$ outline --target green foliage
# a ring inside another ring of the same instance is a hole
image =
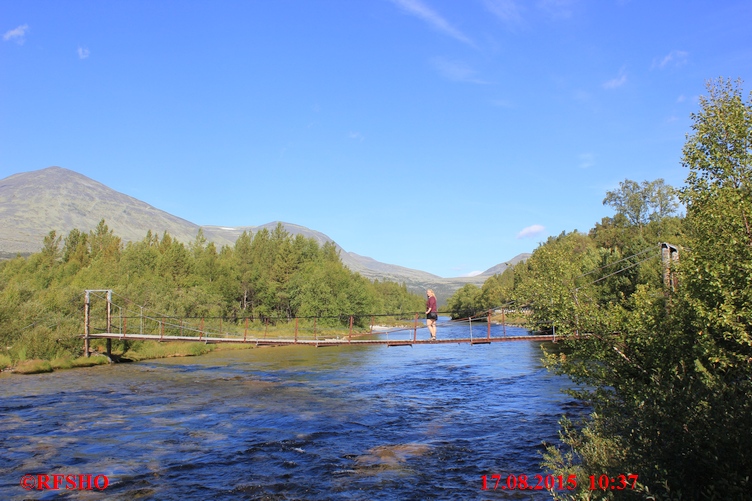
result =
[[[173,342],[169,343],[159,343],[155,341],[145,341],[138,344],[123,354],[123,358],[133,361],[174,357],[195,356],[211,352],[215,346],[197,342],[193,343]]]
[[[515,270],[523,269],[520,265],[525,263],[519,263],[518,265],[505,269],[503,273],[495,275],[486,280],[481,289],[480,306],[485,310],[498,308],[511,302],[513,298],[513,291],[515,280]]]
[[[515,284],[526,270],[525,263],[518,263],[517,265],[507,268],[503,273],[494,275],[485,281],[481,288],[471,284],[467,284],[453,294],[447,301],[447,307],[453,319],[465,318],[507,306],[514,301],[514,288]]]
[[[578,295],[585,297],[592,297],[591,289],[588,285],[590,279],[584,274],[597,267],[599,255],[592,240],[586,235],[576,232],[568,234],[563,233],[557,237],[550,237],[547,242],[536,250],[526,263],[525,278],[515,285],[514,296],[519,305],[529,305],[533,307],[532,320],[542,327],[554,326],[563,333],[578,331]]]
[[[726,367],[749,364],[752,359],[752,290],[750,286],[752,275],[752,101],[743,102],[740,85],[721,80],[709,87],[709,97],[700,98],[701,112],[694,115],[693,133],[688,139],[684,149],[683,164],[690,169],[686,187],[681,196],[687,205],[687,224],[692,237],[690,241],[692,251],[685,263],[685,286],[691,297],[688,299],[697,315],[694,326],[734,353],[733,357],[717,362]]]
[[[689,170],[687,185],[679,194],[688,211],[685,219],[666,217],[651,219],[629,208],[602,222],[589,234],[596,244],[602,270],[587,276],[591,283],[578,286],[580,303],[551,306],[564,322],[574,312],[579,331],[592,334],[577,340],[565,341],[562,353],[547,355],[547,365],[560,374],[568,375],[578,386],[571,394],[589,404],[592,411],[577,427],[563,420],[562,446],[549,448],[545,456],[546,466],[558,472],[571,472],[579,477],[606,474],[612,476],[627,472],[639,473],[640,489],[624,495],[650,499],[746,499],[749,495],[752,454],[752,332],[752,234],[749,222],[752,206],[752,104],[743,100],[739,84],[721,80],[708,85],[709,97],[700,98],[700,112],[693,115],[693,130],[684,147],[683,163]],[[661,285],[661,271],[654,259],[639,263],[612,277],[606,274],[608,263],[618,263],[645,244],[652,245],[666,237],[686,245],[680,249],[679,288],[674,294]],[[545,310],[548,293],[535,295],[523,283],[518,287],[536,311]],[[556,494],[561,499],[615,498],[612,493],[577,493]],[[540,249],[531,257],[531,277],[536,278],[536,254],[553,254]],[[576,260],[572,252],[555,262],[564,268],[563,259]],[[581,300],[586,288],[588,301]]]
[[[480,311],[481,289],[475,285],[471,284],[466,284],[461,288],[451,297],[447,300],[447,308],[451,313],[452,319],[467,318],[473,316]]]
[[[342,264],[335,246],[330,243],[320,247],[314,239],[289,235],[280,224],[272,231],[262,230],[254,235],[244,232],[233,247],[218,249],[200,233],[187,245],[174,239],[167,232],[160,237],[149,231],[142,241],[123,244],[102,220],[95,230],[88,233],[72,229],[60,247],[61,238],[53,231],[45,237],[43,251],[25,258],[19,257],[0,263],[0,352],[15,362],[31,358],[56,359],[64,365],[82,354],[83,312],[83,290],[88,289],[113,289],[116,293],[116,324],[129,332],[140,330],[141,305],[146,315],[196,319],[194,329],[206,318],[205,329],[215,332],[241,326],[247,317],[252,324],[284,322],[296,317],[317,318],[319,325],[349,328],[349,315],[355,315],[355,327],[366,327],[369,322],[369,315],[385,313],[396,314],[420,311],[423,305],[421,297],[409,293],[404,286],[388,282],[373,283],[349,270]],[[92,328],[96,331],[105,329],[104,301],[96,300],[92,304]],[[137,348],[158,352],[144,344],[115,341],[114,345],[125,350]],[[165,328],[167,334],[180,334],[182,329],[179,319]],[[162,328],[156,320],[144,326],[150,334]]]
[[[658,220],[676,214],[678,207],[675,190],[661,179],[639,183],[628,179],[621,182],[618,190],[608,191],[603,201],[603,205],[609,205],[630,221],[630,223],[641,228],[650,221]]]
[[[51,372],[54,371],[49,361],[45,360],[37,359],[31,359],[20,362],[15,368],[14,372],[21,374],[35,374]]]

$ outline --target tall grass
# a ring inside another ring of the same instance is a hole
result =
[[[208,353],[214,350],[215,345],[207,344],[199,342],[192,343],[188,342],[176,342],[160,343],[156,341],[145,341],[141,343],[134,343],[134,346],[124,353],[121,357],[133,361],[137,361],[149,359],[153,359],[188,356],[196,356]]]
[[[6,355],[0,355],[0,370],[4,370],[12,365],[12,361],[10,356]]]
[[[34,374],[52,372],[53,369],[49,361],[37,359],[30,359],[19,362],[16,366],[14,370],[15,373],[24,374]]]
[[[73,359],[69,357],[62,357],[54,359],[50,362],[52,368],[56,370],[61,369],[70,369],[80,367],[88,367],[107,364],[109,361],[107,357],[103,355],[93,355],[95,356],[87,357],[83,356]]]

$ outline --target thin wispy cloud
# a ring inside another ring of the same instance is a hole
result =
[[[431,64],[437,72],[445,78],[454,81],[479,84],[486,84],[489,83],[478,76],[476,71],[466,64],[460,61],[447,59],[440,57],[436,57],[431,60]]]
[[[674,50],[662,58],[657,58],[653,61],[652,68],[663,69],[667,67],[680,67],[686,64],[688,60],[689,54],[687,51]]]
[[[79,59],[85,59],[89,57],[90,53],[90,52],[87,48],[79,46],[77,50],[77,52]]]
[[[25,24],[14,29],[7,31],[3,36],[3,41],[13,41],[19,44],[23,44],[25,41],[25,37],[26,33],[29,29],[29,25]]]
[[[579,2],[579,0],[541,0],[536,3],[538,8],[550,17],[557,19],[567,19],[573,16],[575,7]]]
[[[580,162],[578,166],[582,169],[587,169],[595,165],[595,155],[591,153],[583,153],[579,155]]]
[[[419,18],[431,26],[435,29],[464,43],[474,47],[474,42],[453,26],[445,19],[429,7],[419,0],[392,0],[395,4],[408,13]]]
[[[491,105],[496,107],[505,108],[514,108],[514,106],[513,102],[508,100],[502,99],[495,99],[491,101]]]
[[[352,140],[361,141],[363,141],[364,137],[360,132],[354,131],[350,131],[348,134],[348,138]]]
[[[474,277],[479,275],[483,273],[483,271],[473,271],[464,275],[464,277]]]
[[[584,90],[579,89],[574,91],[573,95],[573,99],[579,102],[585,103],[590,102],[592,98],[591,94]]]
[[[513,28],[521,25],[523,21],[521,9],[515,0],[484,0],[484,4],[487,10],[508,26]]]
[[[525,228],[518,233],[516,237],[518,239],[531,238],[539,235],[544,232],[545,228],[544,226],[536,224],[537,225],[532,225]]]
[[[607,81],[602,85],[606,89],[613,89],[618,88],[624,85],[627,81],[627,77],[624,67],[619,71],[619,75],[615,78]]]

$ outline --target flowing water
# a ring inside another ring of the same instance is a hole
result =
[[[555,443],[561,414],[582,412],[571,399],[560,391],[569,381],[549,374],[542,366],[540,343],[519,341],[487,345],[449,344],[410,347],[350,346],[320,348],[297,346],[214,352],[205,356],[123,364],[0,379],[0,499],[150,499],[187,501],[211,499],[316,500],[364,500],[551,499],[547,491],[495,490],[490,475],[525,475],[546,474],[540,467],[542,442]],[[19,483],[27,475],[105,475],[109,481],[105,490],[24,490]],[[468,337],[467,325],[439,328],[439,337]],[[482,475],[488,475],[489,490],[482,491]],[[507,335],[520,335],[526,332],[507,327]],[[492,336],[501,335],[501,327],[493,326]],[[485,336],[485,325],[476,331],[476,335]],[[417,336],[428,337],[424,328]]]

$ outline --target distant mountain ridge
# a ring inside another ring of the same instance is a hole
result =
[[[205,237],[219,246],[234,245],[236,239],[245,231],[254,233],[264,228],[272,229],[278,225],[276,221],[257,226],[230,227],[214,226],[201,226],[158,209],[144,202],[114,190],[79,173],[60,167],[50,167],[45,169],[16,174],[0,180],[0,254],[7,257],[20,253],[32,253],[41,249],[43,239],[52,229],[64,237],[72,229],[87,231],[95,228],[100,220],[104,219],[113,232],[125,241],[138,241],[143,239],[149,230],[161,234],[165,231],[178,240],[186,243],[194,240],[199,229],[203,230]],[[471,277],[444,278],[422,271],[385,263],[344,250],[325,234],[296,224],[282,222],[285,230],[294,235],[300,234],[308,238],[313,238],[320,244],[331,241],[335,244],[345,265],[369,279],[390,280],[406,284],[410,290],[421,293],[427,288],[432,288],[442,300],[467,283],[480,285],[489,277],[530,256],[525,252],[478,275]]]

